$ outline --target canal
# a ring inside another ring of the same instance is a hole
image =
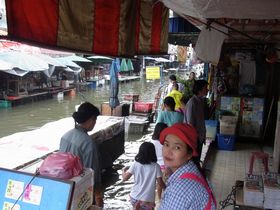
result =
[[[63,118],[71,116],[76,106],[86,99],[88,101],[100,108],[103,102],[109,101],[109,85],[104,85],[103,87],[99,87],[95,89],[89,89],[86,91],[81,92],[77,92],[75,96],[64,96],[63,100],[59,100],[56,98],[33,102],[13,107],[8,109],[4,108],[0,109],[0,138],[17,132],[26,131],[38,128],[49,122],[55,121]],[[121,94],[130,93],[135,93],[140,95],[140,100],[147,101],[153,101],[157,90],[160,84],[158,80],[151,81],[147,81],[144,79],[140,79],[142,80],[123,83],[120,83],[119,94],[119,98],[121,102],[123,98]]]

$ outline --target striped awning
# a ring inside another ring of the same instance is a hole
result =
[[[7,21],[8,29],[8,39],[25,42],[41,46],[64,49],[86,53],[120,57],[138,55],[167,54],[168,42],[168,10],[160,1],[146,0],[83,0],[79,1],[75,0],[15,0],[17,1],[6,0]]]

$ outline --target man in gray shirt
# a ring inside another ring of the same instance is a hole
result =
[[[204,112],[204,102],[203,97],[207,96],[208,90],[208,82],[204,80],[197,80],[194,82],[193,91],[194,95],[191,97],[187,104],[185,109],[184,122],[186,122],[190,124],[196,128],[198,134],[197,151],[199,155],[194,161],[198,163],[200,162],[200,158],[202,150],[203,143],[205,143],[206,135],[205,119]]]
[[[78,111],[73,113],[72,117],[74,118],[75,122],[75,127],[63,135],[61,139],[60,144],[59,150],[63,152],[69,152],[77,156],[79,156],[85,168],[92,168],[94,171],[94,176],[95,184],[94,182],[95,198],[95,204],[101,207],[103,206],[103,194],[101,188],[101,177],[99,157],[98,147],[91,137],[86,133],[90,131],[94,128],[97,118],[100,113],[97,107],[88,102],[85,102],[79,106]]]

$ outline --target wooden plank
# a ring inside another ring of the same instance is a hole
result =
[[[273,171],[279,173],[280,156],[280,101],[278,101],[277,115],[277,119],[276,130],[274,143],[273,160]]]

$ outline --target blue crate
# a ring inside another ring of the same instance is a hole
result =
[[[226,150],[231,151],[235,150],[235,148],[236,136],[234,135],[229,135],[217,134],[217,146],[219,150]]]

